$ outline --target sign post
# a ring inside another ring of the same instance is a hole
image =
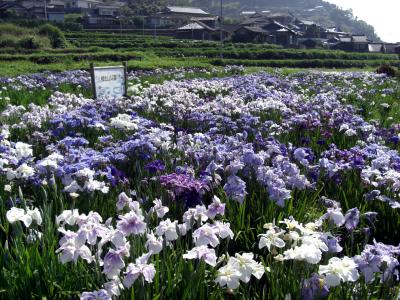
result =
[[[102,98],[112,98],[127,97],[127,64],[125,61],[122,66],[117,66],[95,67],[93,63],[91,63],[90,68],[91,74],[93,95],[95,99]]]

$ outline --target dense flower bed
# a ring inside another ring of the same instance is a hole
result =
[[[8,105],[0,114],[0,188],[3,236],[1,253],[9,258],[1,264],[3,270],[0,279],[5,278],[13,265],[26,261],[34,269],[43,268],[37,257],[49,257],[53,264],[37,287],[32,286],[23,291],[15,287],[9,290],[9,296],[20,297],[31,290],[39,295],[74,297],[79,292],[81,299],[108,299],[136,295],[141,298],[225,297],[227,293],[240,297],[277,299],[287,297],[310,299],[322,297],[398,297],[400,241],[399,203],[400,177],[400,156],[398,150],[400,130],[395,116],[388,113],[399,100],[398,82],[381,75],[369,73],[333,73],[311,72],[288,75],[262,73],[216,79],[197,79],[150,84],[141,82],[138,73],[131,74],[132,85],[129,98],[95,100],[79,95],[54,91],[44,105]],[[2,81],[3,91],[14,90],[54,89],[65,83],[89,88],[88,72],[75,71],[61,74],[26,76]],[[91,276],[90,280],[71,277],[68,281],[55,279],[51,274],[64,270],[56,276],[67,276],[68,268]],[[12,279],[5,279],[0,287],[11,287]],[[24,259],[18,257],[23,248],[30,254]],[[372,99],[386,99],[391,102],[372,103]]]

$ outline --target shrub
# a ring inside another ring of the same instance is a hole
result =
[[[51,44],[53,48],[65,48],[67,43],[67,42],[64,35],[60,29],[50,24],[45,24],[41,26],[40,26],[37,32],[41,35],[47,36],[50,40]]]
[[[42,25],[46,23],[46,21],[44,20],[28,18],[23,18],[21,19],[17,19],[13,20],[13,23],[24,28],[37,28]]]
[[[382,65],[375,71],[379,74],[385,74],[391,77],[396,77],[398,74],[398,72],[395,67],[392,66],[388,64],[383,64],[385,65]]]
[[[97,46],[91,46],[93,47],[89,47],[87,50],[87,52],[103,52],[109,50],[109,49]]]
[[[66,31],[83,31],[83,25],[81,23],[73,22],[66,22],[61,25],[61,27]]]
[[[41,48],[41,41],[35,36],[25,36],[18,41],[18,47],[20,47],[26,49],[37,49]]]
[[[47,48],[51,47],[50,40],[46,37],[37,35],[34,30],[27,28],[21,27],[13,24],[9,24],[0,24],[0,48],[12,48],[17,49],[20,51],[34,50],[47,47]]]
[[[0,39],[0,46],[1,48],[5,48],[9,47],[14,48],[17,46],[18,42],[18,38],[15,36],[10,35],[6,34],[1,34]]]
[[[13,24],[7,23],[3,24],[0,24],[0,36],[9,35],[11,35],[15,37],[33,34],[34,32],[28,28],[21,27]]]

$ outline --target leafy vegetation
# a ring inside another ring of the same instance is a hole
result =
[[[35,30],[24,28],[11,24],[0,24],[0,48],[28,49],[33,50],[43,48],[47,48],[51,47],[51,43],[49,37],[39,35]]]
[[[284,49],[275,45],[225,42],[222,49],[219,43],[211,41],[195,41],[179,40],[167,37],[159,37],[155,39],[150,36],[130,34],[73,32],[65,34],[67,48],[30,49],[18,47],[14,48],[6,47],[0,49],[0,61],[2,65],[0,75],[15,75],[19,72],[30,73],[45,70],[56,70],[61,71],[80,68],[88,68],[90,63],[103,64],[127,61],[130,69],[136,68],[153,69],[163,67],[167,68],[196,66],[210,69],[216,66],[237,65],[260,68],[275,67],[300,68],[334,68],[338,69],[359,68],[374,69],[383,64],[399,65],[398,55],[388,54],[360,53],[329,50],[314,50]],[[47,35],[53,37],[53,43],[61,45],[65,44],[63,38],[56,32]],[[32,42],[29,38],[23,41],[28,48]],[[49,43],[50,39],[46,36],[38,35]],[[7,24],[3,27],[9,31]],[[12,25],[11,28],[20,28]],[[221,61],[221,52],[223,57]]]
[[[50,24],[44,24],[38,28],[38,33],[41,35],[46,36],[50,39],[52,47],[55,48],[63,48],[66,46],[67,42],[65,38],[64,33],[58,28]]]
[[[19,50],[32,50],[52,48],[63,48],[68,44],[62,31],[56,27],[50,24],[45,24],[37,28],[32,29],[8,23],[0,23],[0,49],[5,48],[9,50],[8,48]]]

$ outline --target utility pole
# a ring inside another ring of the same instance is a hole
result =
[[[47,6],[47,0],[44,0],[44,8],[45,20],[48,21]]]
[[[144,36],[145,21],[145,18],[143,14],[142,19],[142,35]]]
[[[154,40],[156,39],[157,35],[157,25],[158,17],[156,12],[154,15]]]
[[[223,0],[220,0],[220,18],[219,22],[220,28],[220,54],[221,60],[223,57]]]

